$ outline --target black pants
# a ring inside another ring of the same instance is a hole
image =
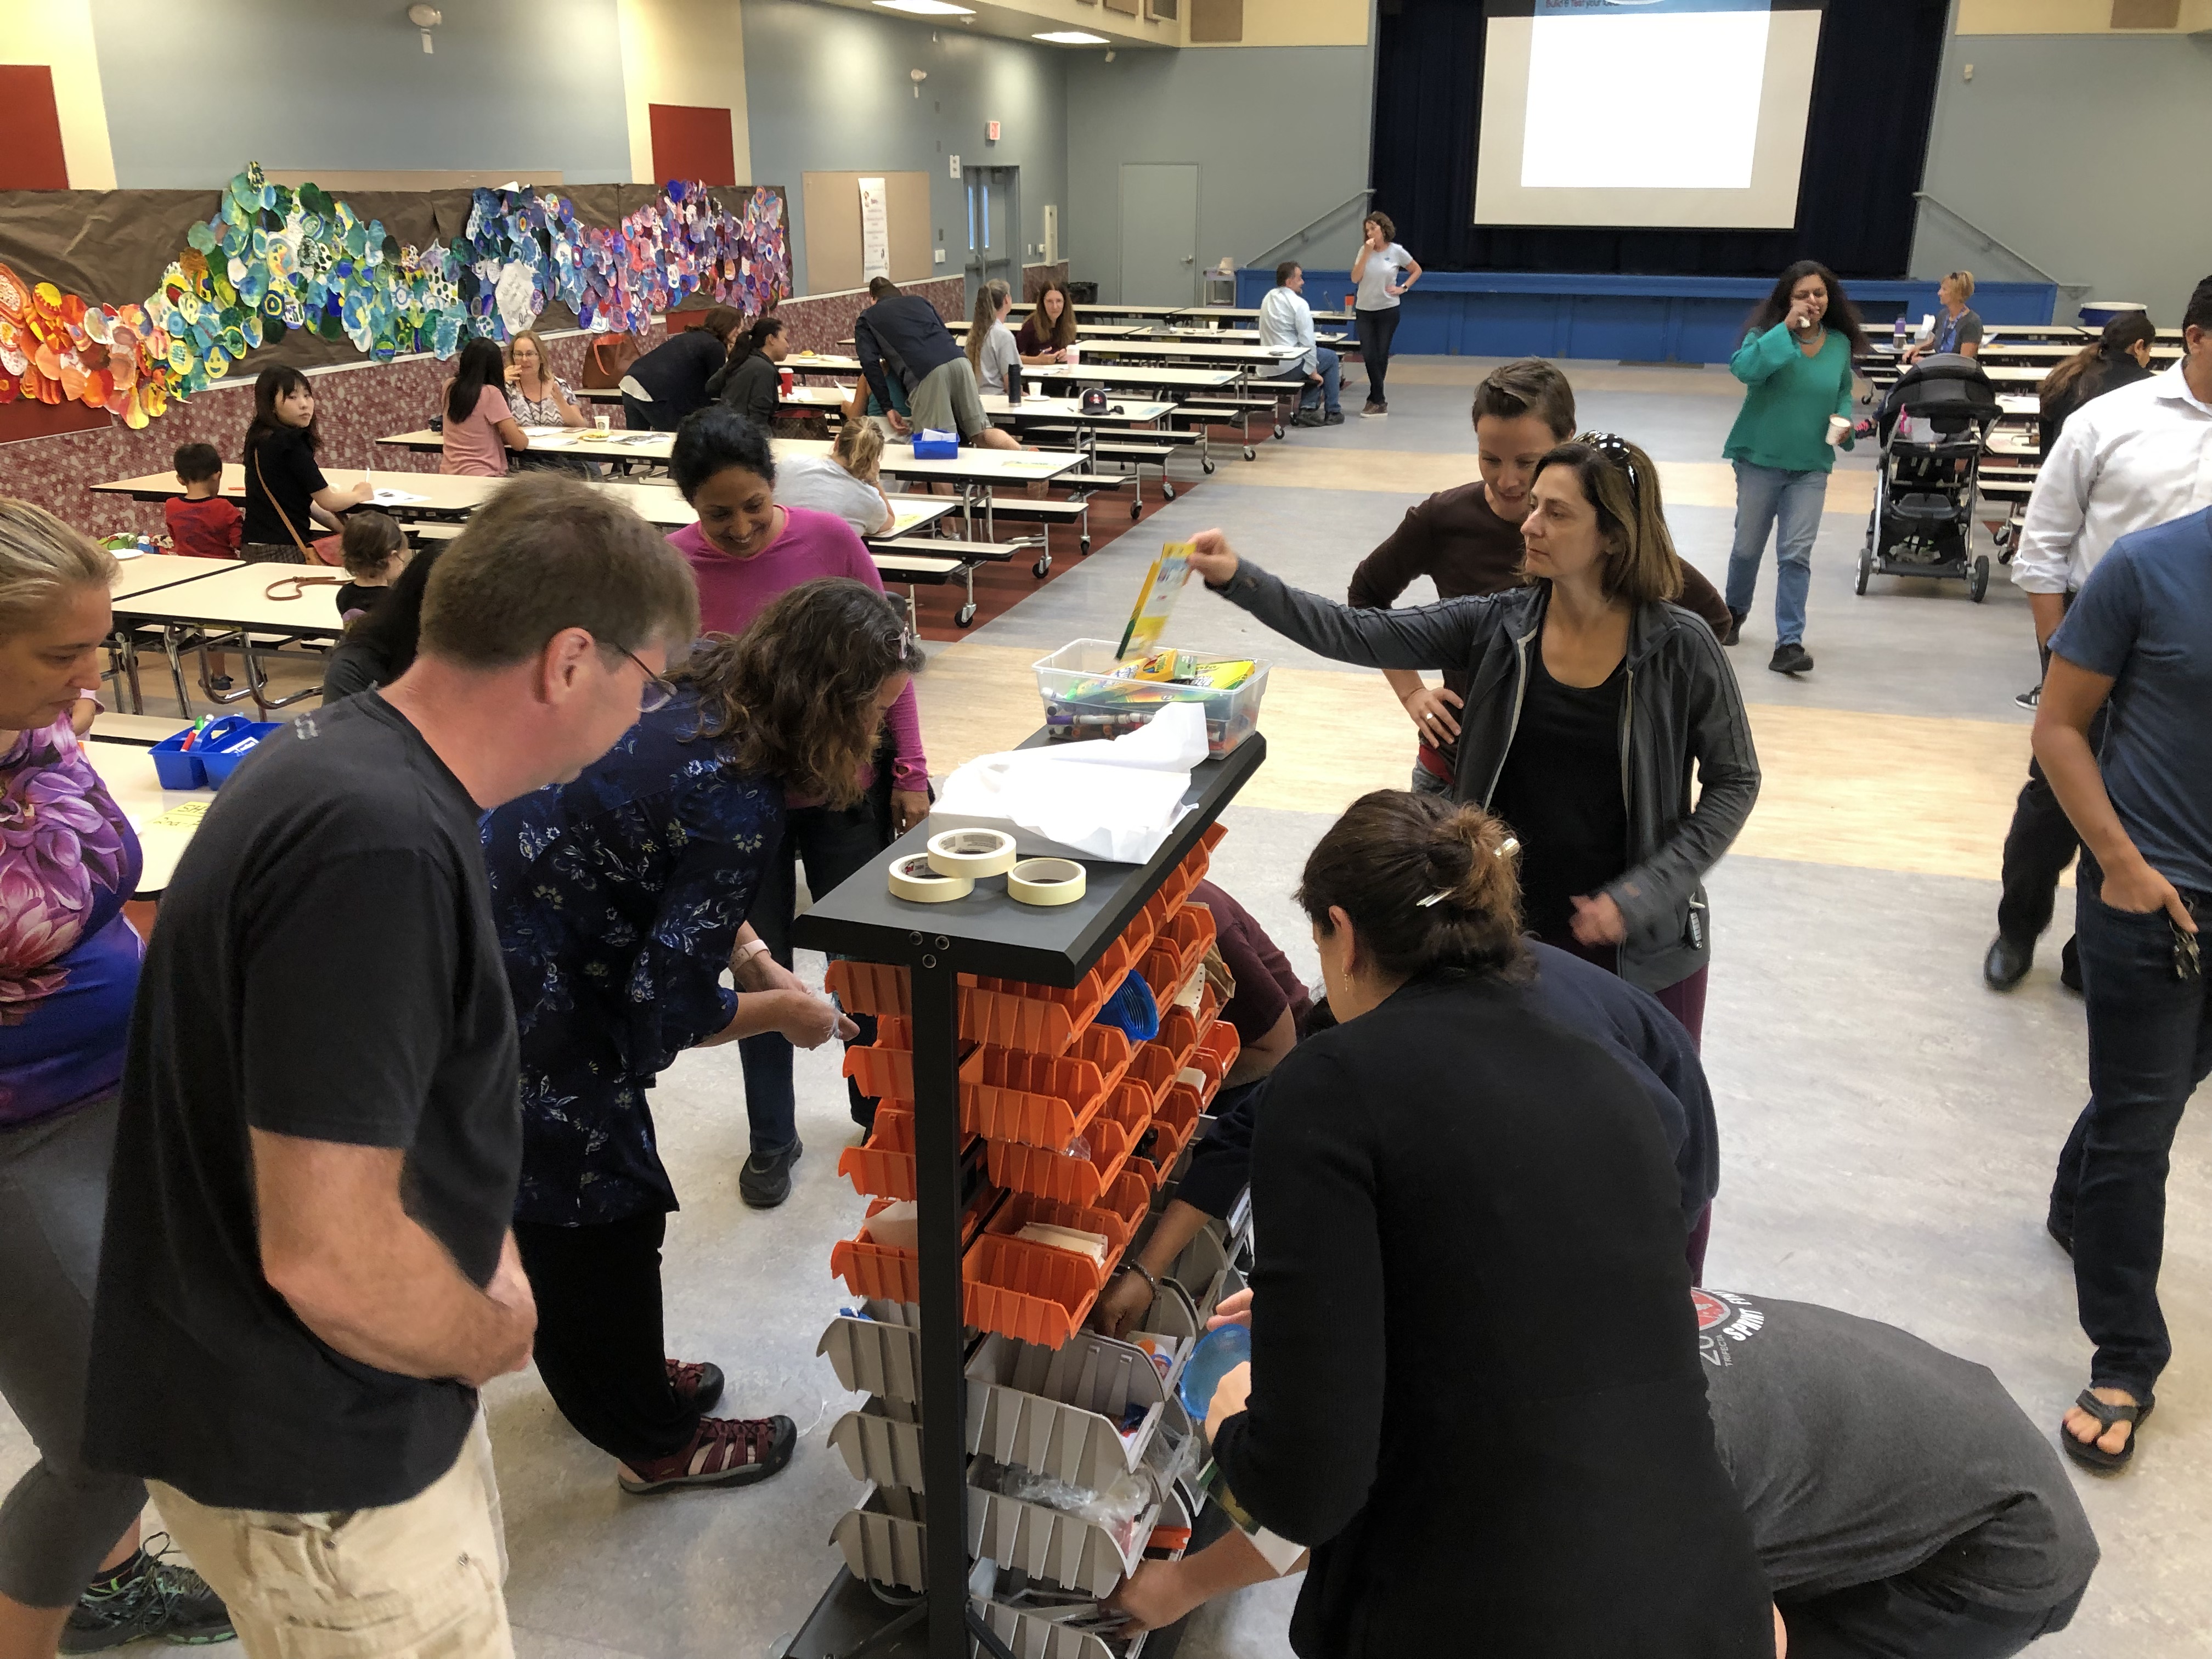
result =
[[[2040,1637],[2066,1628],[2082,1598],[2081,1590],[2051,1609],[2021,1613],[1980,1606],[1908,1574],[1783,1607],[1790,1659],[2008,1659]]]
[[[2191,1093],[2212,1070],[2212,998],[2203,975],[2187,979],[2176,971],[2177,929],[2165,910],[2137,915],[2102,902],[2100,873],[2087,858],[2078,880],[2076,922],[2087,1016],[2090,1096],[2061,1154],[2051,1200],[2051,1223],[2072,1238],[2078,1316],[2094,1348],[2092,1385],[2124,1389],[2139,1401],[2148,1401],[2172,1349],[2158,1296],[2171,1147]],[[2212,895],[2183,890],[2201,927],[2212,923]]]
[[[1385,382],[1391,346],[1398,324],[1401,307],[1374,310],[1359,309],[1355,312],[1356,329],[1369,386],[1366,401],[1370,406],[1387,405]]]
[[[762,872],[748,920],[776,962],[788,969],[793,959],[790,933],[796,905],[796,863],[804,861],[810,890],[818,898],[867,864],[888,844],[888,793],[879,788],[854,808],[804,807],[790,811],[781,843]],[[753,1153],[781,1152],[796,1139],[793,1045],[778,1032],[767,1032],[738,1040]],[[861,1044],[874,1041],[875,1021],[856,1015]],[[856,1109],[862,1101],[856,1085],[848,1081],[848,1096]],[[888,767],[878,764],[879,780],[888,778]]]
[[[666,1373],[659,1257],[666,1217],[658,1212],[611,1222],[572,1227],[517,1221],[514,1231],[538,1309],[534,1358],[548,1390],[572,1427],[598,1448],[632,1465],[682,1450],[696,1433],[700,1413],[680,1405]]]
[[[1998,931],[2006,939],[2031,945],[2052,922],[2058,880],[2080,848],[2080,841],[2040,766],[2032,757],[2027,779],[2018,797],[2003,848]],[[2101,750],[2107,712],[2102,708],[2093,719],[2087,735],[2093,750]],[[2070,960],[2077,949],[2071,939],[2065,949]]]
[[[683,416],[664,404],[655,402],[645,402],[624,392],[622,398],[627,429],[639,431],[677,431]]]

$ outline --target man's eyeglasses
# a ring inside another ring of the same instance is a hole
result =
[[[677,688],[669,681],[651,669],[626,647],[616,647],[617,650],[640,669],[644,677],[640,699],[640,714],[652,714],[665,707],[676,695]]]

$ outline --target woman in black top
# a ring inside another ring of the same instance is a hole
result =
[[[1756,752],[1736,682],[1710,625],[1671,602],[1681,590],[1681,568],[1666,528],[1656,466],[1643,451],[1609,434],[1591,434],[1550,450],[1537,465],[1522,533],[1528,587],[1419,607],[1361,611],[1291,588],[1237,556],[1218,531],[1198,535],[1192,562],[1209,585],[1273,628],[1325,656],[1380,668],[1460,669],[1468,674],[1452,796],[1484,805],[1511,822],[1523,845],[1528,923],[1542,939],[1614,971],[1656,996],[1696,1039],[1700,1036],[1711,939],[1703,877],[1739,833],[1759,791]]]
[[[781,388],[781,364],[789,351],[783,319],[770,315],[757,321],[750,331],[732,336],[726,365],[708,381],[707,392],[739,412],[764,433],[773,432]]]
[[[430,574],[443,550],[443,544],[432,544],[413,556],[384,592],[384,597],[372,610],[349,624],[341,641],[327,658],[320,691],[325,706],[350,696],[391,684],[411,665],[416,654],[424,593]]]
[[[316,398],[310,379],[295,368],[274,367],[263,370],[255,382],[255,412],[244,439],[245,505],[241,558],[249,561],[309,563],[305,546],[319,528],[341,529],[343,512],[371,498],[372,488],[365,479],[347,491],[329,484],[316,461],[320,439],[315,426]]]
[[[2131,310],[2112,319],[2104,327],[2098,340],[2056,366],[2039,385],[2039,447],[2041,459],[2046,460],[2072,411],[2104,393],[2150,377],[2150,355],[2156,338],[2156,331],[2146,312]]]
[[[744,324],[741,313],[724,306],[708,309],[696,326],[670,333],[661,344],[634,361],[620,383],[627,425],[632,430],[674,431],[684,416],[714,400],[708,384],[726,365],[729,342]]]
[[[1207,1418],[1212,1455],[1236,1498],[1263,1527],[1312,1550],[1290,1633],[1297,1654],[1336,1659],[1486,1652],[1522,1659],[1751,1659],[1773,1654],[1773,1612],[1742,1509],[1715,1450],[1681,1237],[1677,1180],[1646,1094],[1604,1048],[1527,1011],[1511,838],[1498,819],[1438,797],[1381,790],[1357,800],[1310,855],[1297,897],[1311,921],[1335,1028],[1308,1036],[1273,1071],[1253,1155],[1252,1206],[1263,1249],[1251,1281],[1251,1363],[1224,1378]]]

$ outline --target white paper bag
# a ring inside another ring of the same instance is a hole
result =
[[[1112,740],[1054,745],[978,757],[949,775],[931,816],[933,830],[977,823],[1002,828],[1011,825],[1024,855],[1047,854],[1141,864],[1157,851],[1182,815],[1192,768],[1206,757],[1207,747],[1203,707],[1196,702],[1167,706],[1146,726]]]

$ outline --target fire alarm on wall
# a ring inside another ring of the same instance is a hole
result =
[[[1001,137],[1001,123],[996,120],[987,121],[987,142],[998,143]]]

